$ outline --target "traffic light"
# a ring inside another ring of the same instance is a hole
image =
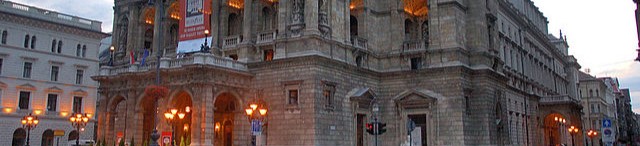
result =
[[[375,123],[378,124],[378,130],[377,135],[380,135],[386,132],[387,131],[385,127],[386,127],[386,123]]]
[[[372,135],[376,134],[374,132],[374,127],[373,123],[366,123],[366,129],[367,133],[371,134]]]

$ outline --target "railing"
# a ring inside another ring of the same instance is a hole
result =
[[[256,43],[258,44],[265,43],[269,43],[275,41],[277,33],[276,32],[276,31],[271,30],[273,31],[267,31],[259,33],[256,39]]]
[[[577,100],[572,98],[567,95],[554,95],[556,96],[551,96],[543,97],[540,99],[540,103],[543,104],[557,104],[570,103],[581,104]]]
[[[405,42],[403,45],[403,49],[406,51],[420,50],[424,50],[426,49],[426,45],[425,42],[421,41],[408,41],[410,42]]]
[[[242,35],[235,35],[233,36],[229,36],[224,38],[223,43],[223,48],[233,47],[239,44],[242,40]]]
[[[186,65],[191,65],[195,64],[208,65],[220,67],[240,71],[248,71],[248,67],[245,64],[231,59],[218,56],[214,56],[213,54],[196,53],[191,56],[180,58],[164,58],[160,59],[160,69],[173,68],[179,68]],[[137,62],[134,64],[128,64],[121,66],[114,67],[108,66],[104,66],[100,68],[100,76],[107,76],[130,72],[130,73],[137,72],[141,72],[153,70],[156,68],[158,62],[153,62],[149,62],[142,65]]]
[[[367,45],[367,41],[366,39],[355,36],[352,36],[351,41],[352,46],[354,46],[354,47],[366,50],[368,49]]]
[[[49,10],[39,8],[22,4],[9,1],[0,0],[0,11],[6,12],[14,14],[24,15],[58,23],[61,23],[82,28],[94,30],[101,30],[101,22],[87,19],[75,16],[64,14]]]

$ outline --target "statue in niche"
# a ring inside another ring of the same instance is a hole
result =
[[[325,37],[329,36],[331,28],[330,30],[330,28],[328,20],[328,14],[326,4],[326,0],[318,0],[318,8],[319,14],[318,21],[318,25],[320,33]]]
[[[119,60],[123,60],[126,54],[125,51],[126,51],[128,36],[128,24],[129,22],[127,16],[125,15],[123,19],[121,21],[119,25],[120,30],[118,33],[118,44],[116,50],[117,50],[115,55],[118,61]]]
[[[289,27],[289,29],[291,32],[293,36],[300,36],[300,33],[301,31],[304,27],[304,9],[305,3],[304,5],[304,0],[293,0],[293,4],[292,7],[293,7],[292,11],[292,15],[291,17],[292,23]]]

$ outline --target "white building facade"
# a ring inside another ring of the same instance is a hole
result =
[[[69,116],[75,113],[85,113],[89,115],[94,115],[98,83],[90,79],[91,75],[96,74],[98,69],[98,49],[101,39],[108,35],[101,32],[101,22],[77,17],[8,1],[0,0],[0,106],[1,110],[0,119],[0,145],[6,146],[13,145],[25,145],[28,132],[30,145],[67,145],[67,141],[74,140],[79,136],[81,140],[93,140],[95,119],[90,120],[86,127],[78,133],[69,121]],[[21,125],[20,119],[28,114],[32,114],[38,117],[40,121],[37,126],[29,131]]]

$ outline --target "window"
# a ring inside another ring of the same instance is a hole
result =
[[[361,67],[362,67],[363,63],[363,58],[365,58],[361,55],[358,55],[356,58],[356,66]]]
[[[28,62],[24,62],[23,71],[23,78],[29,78],[31,77],[32,63]]]
[[[54,39],[52,42],[51,48],[51,52],[54,52],[55,54],[56,50],[56,45],[57,41]]]
[[[422,65],[422,58],[420,57],[414,57],[416,58],[411,58],[411,69],[414,70],[420,69]]]
[[[264,54],[263,58],[264,56],[264,61],[272,61],[274,56],[274,52],[273,49],[267,49],[269,50],[264,50]]]
[[[352,15],[350,15],[350,35],[353,36],[358,36],[358,22],[356,17]]]
[[[51,81],[58,81],[58,79],[59,67],[57,66],[52,66],[51,69]]]
[[[73,112],[76,113],[81,113],[82,111],[81,112],[82,108],[82,97],[74,96],[73,99]]]
[[[333,108],[334,106],[333,101],[334,103],[334,97],[335,89],[335,85],[327,84],[324,85],[323,95],[325,102],[325,107],[329,108]]]
[[[82,84],[83,74],[84,71],[82,70],[77,70],[76,77],[76,84]]]
[[[595,107],[592,103],[591,106],[591,112],[595,112]]]
[[[81,55],[82,57],[86,57],[86,53],[87,49],[86,50],[86,45],[83,45],[82,47],[82,51]]]
[[[0,58],[0,74],[2,74],[2,72],[3,60],[4,59]]]
[[[57,101],[58,95],[56,94],[48,94],[47,101],[47,111],[56,111],[57,109]]]
[[[63,44],[61,40],[59,40],[58,43],[57,49],[57,53],[61,53],[62,46]]]
[[[35,49],[36,43],[36,36],[34,36],[36,35],[32,36],[31,41],[31,47],[30,45],[31,49]]]
[[[77,44],[76,51],[76,56],[79,57],[80,57],[81,53],[81,45],[79,44]]]
[[[2,35],[1,38],[2,36],[1,40],[1,44],[6,44],[7,42],[8,32],[5,30],[4,30],[1,35]]]
[[[296,89],[291,89],[289,90],[288,91],[288,104],[291,105],[298,105],[298,90]]]
[[[20,91],[19,98],[19,109],[29,109],[30,92],[24,91]]]
[[[364,131],[366,119],[366,115],[362,114],[357,114],[356,117],[356,137],[356,146],[365,146],[364,143],[364,138],[365,134]]]
[[[228,56],[231,58],[232,58],[232,59],[237,61],[238,59],[238,55],[237,54],[233,54]]]
[[[25,35],[24,46],[24,48],[28,48],[29,46],[29,42],[30,36],[29,35]]]

